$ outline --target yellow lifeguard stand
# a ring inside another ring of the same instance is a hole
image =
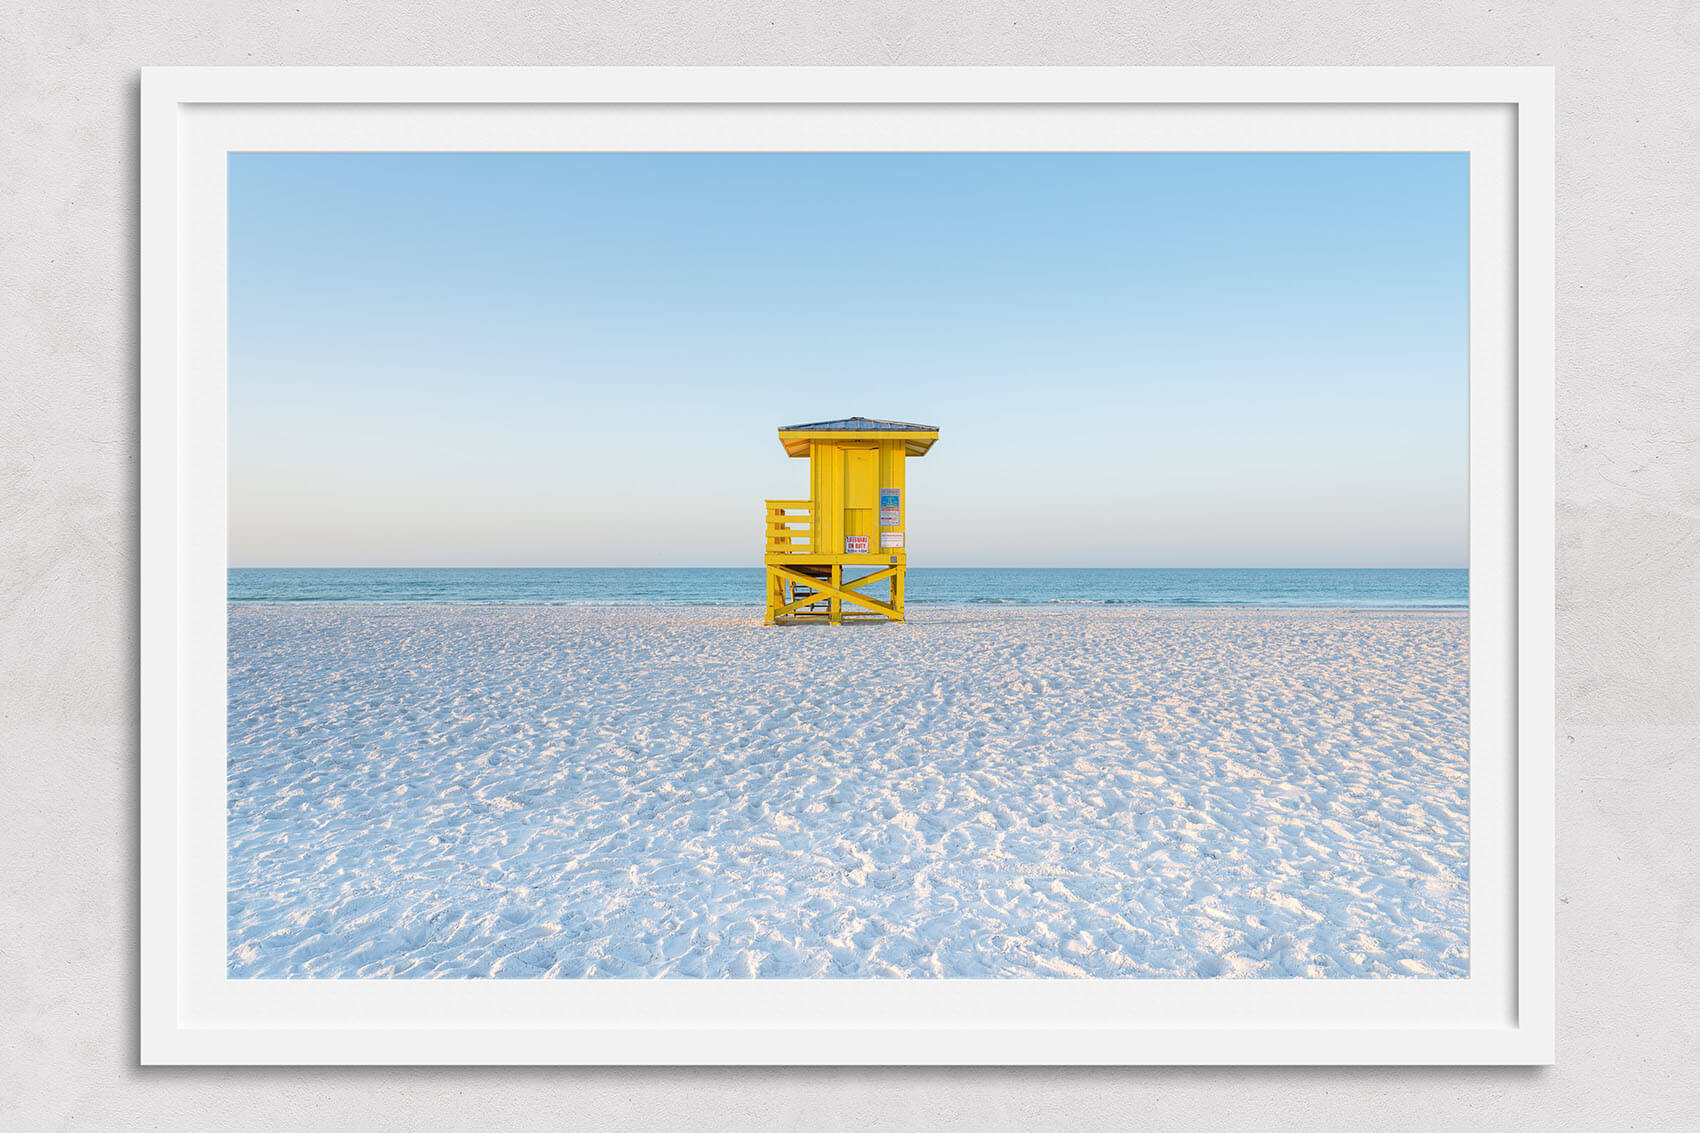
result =
[[[905,550],[905,459],[925,455],[939,436],[936,426],[857,417],[781,427],[777,435],[788,457],[810,459],[810,499],[766,500],[766,625],[821,619],[837,625],[847,618],[904,619]],[[887,581],[889,600],[881,602],[864,588]],[[873,568],[859,577],[846,578],[846,568]]]

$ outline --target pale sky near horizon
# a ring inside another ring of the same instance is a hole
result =
[[[806,495],[806,461],[786,459],[774,434],[784,424],[856,415],[935,423],[943,432],[932,454],[909,465],[908,545],[913,566],[1467,566],[1467,156],[1456,154],[234,154],[229,161],[230,562],[234,566],[759,566],[764,498]]]

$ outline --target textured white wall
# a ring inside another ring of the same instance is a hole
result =
[[[8,5],[0,17],[0,746],[0,1126],[8,1128],[550,1128],[570,1125],[890,1128],[1277,1127],[1662,1129],[1700,1122],[1700,877],[1695,854],[1700,734],[1700,85],[1700,3],[1647,0],[1635,4],[1181,0],[1005,0],[1001,3],[805,0],[734,4],[424,0],[404,6],[353,0],[222,6],[191,0],[71,3]],[[1556,64],[1559,68],[1560,1065],[1552,1070],[741,1071],[149,1070],[136,1068],[137,67],[146,64],[780,64]]]

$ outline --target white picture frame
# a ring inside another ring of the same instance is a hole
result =
[[[141,990],[143,1064],[1537,1064],[1554,1060],[1554,85],[1550,68],[607,68],[152,68],[142,79]],[[1471,156],[1471,977],[1457,980],[797,981],[341,981],[228,979],[224,941],[225,404],[224,161],[232,150],[1094,149],[1143,150],[1467,150]]]

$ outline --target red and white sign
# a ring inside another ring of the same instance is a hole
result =
[[[904,544],[904,534],[901,532],[882,532],[880,538],[880,544],[882,548],[902,548]]]
[[[870,536],[862,535],[851,535],[845,537],[845,554],[864,554],[869,553]]]

